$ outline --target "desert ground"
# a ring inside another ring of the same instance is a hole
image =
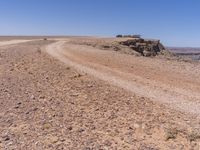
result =
[[[126,39],[87,37],[44,37],[28,37],[0,37],[0,44],[0,136],[0,149],[15,150],[63,150],[111,150],[125,150],[170,150],[174,149],[181,150],[200,150],[200,62],[191,60],[182,60],[169,54],[162,54],[152,57],[147,57],[141,56],[127,47],[117,44]]]

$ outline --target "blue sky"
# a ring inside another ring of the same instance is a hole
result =
[[[109,36],[113,36],[117,34],[140,34],[144,37],[149,38],[161,39],[164,44],[170,46],[185,46],[200,47],[200,0],[0,0],[0,35],[88,35]]]

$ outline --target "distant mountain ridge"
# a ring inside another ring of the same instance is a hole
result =
[[[177,54],[190,54],[193,55],[191,54],[195,55],[199,54],[200,56],[200,48],[194,47],[167,47],[167,49],[168,49],[172,52],[176,53]]]
[[[195,46],[195,48],[189,47],[167,47],[167,48],[170,52],[174,53],[179,56],[181,56],[187,58],[191,58],[193,60],[200,60],[200,48],[196,48]]]

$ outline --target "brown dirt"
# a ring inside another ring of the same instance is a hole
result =
[[[33,40],[10,40],[8,41],[0,41],[0,46],[3,47],[1,46],[13,45],[21,43],[29,42]]]
[[[116,85],[139,95],[150,98],[153,100],[165,103],[169,103],[171,105],[175,108],[188,112],[200,114],[199,108],[200,108],[199,102],[200,98],[200,84],[199,80],[200,75],[200,71],[199,69],[200,65],[196,65],[184,63],[171,62],[171,64],[167,63],[160,59],[155,60],[153,59],[139,58],[127,55],[118,54],[112,51],[104,51],[86,46],[80,45],[73,45],[69,43],[66,44],[65,48],[63,48],[64,43],[63,41],[48,46],[47,50],[49,53],[67,64],[69,64],[81,71],[86,72],[92,75],[108,82]],[[188,67],[188,70],[182,70],[183,66],[184,68]]]
[[[0,47],[0,110],[0,149],[99,149],[139,149],[143,150],[150,149],[198,149],[200,133],[199,126],[200,121],[198,110],[192,108],[199,106],[199,64],[188,63],[172,61],[156,58],[146,58],[127,55],[111,51],[105,51],[85,46],[74,45],[69,43],[70,39],[64,39],[68,42],[39,41],[23,43],[16,45]],[[44,50],[48,50],[48,52],[59,59],[59,61],[47,54]],[[187,103],[191,105],[186,108]],[[157,97],[153,96],[154,91]],[[166,95],[169,100],[165,99]]]

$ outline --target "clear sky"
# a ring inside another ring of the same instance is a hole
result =
[[[200,0],[0,0],[0,35],[82,35],[113,36],[117,34],[140,34],[144,37],[149,38],[161,39],[164,44],[168,46],[185,46],[200,47]]]

